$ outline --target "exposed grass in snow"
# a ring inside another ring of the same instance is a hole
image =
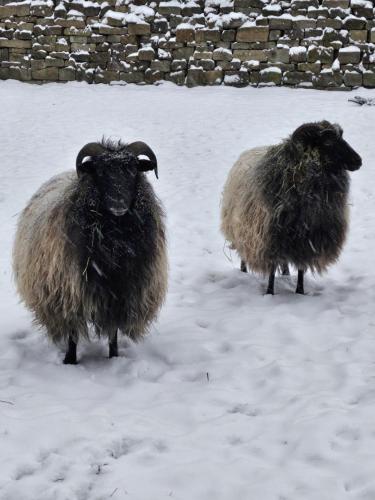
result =
[[[259,89],[148,87],[89,86],[82,84],[31,86],[9,81],[0,83],[1,112],[0,253],[0,500],[87,500],[120,499],[149,500],[173,499],[180,500],[373,500],[375,496],[375,319],[375,273],[374,108],[347,103],[349,94],[273,88]],[[108,360],[106,346],[99,341],[80,347],[80,364],[74,367],[61,365],[62,354],[31,326],[31,317],[18,302],[11,279],[10,254],[17,214],[41,182],[67,168],[74,168],[76,154],[84,143],[104,135],[130,140],[142,139],[150,144],[159,158],[160,181],[150,178],[167,209],[170,265],[170,287],[167,302],[149,337],[142,344],[120,343],[120,358]],[[278,142],[303,122],[324,119],[341,123],[346,140],[363,156],[364,166],[352,175],[350,235],[340,262],[324,277],[307,276],[305,296],[294,295],[295,277],[277,279],[275,297],[263,296],[267,282],[260,276],[240,274],[238,258],[227,249],[218,229],[220,196],[228,170],[243,149]],[[360,90],[359,95],[370,97],[372,92]]]

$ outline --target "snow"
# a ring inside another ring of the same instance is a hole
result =
[[[338,58],[334,60],[332,64],[331,69],[334,71],[340,71],[341,65],[339,60]]]
[[[271,67],[268,67],[260,71],[260,73],[261,75],[269,73],[276,73],[281,74],[282,72],[280,68],[275,66]]]
[[[84,17],[84,14],[82,12],[72,9],[70,9],[67,14],[68,18]]]
[[[289,51],[290,55],[296,56],[298,55],[305,54],[307,50],[306,47],[299,46],[297,47],[291,47]]]
[[[2,102],[1,138],[2,150],[0,194],[0,332],[0,500],[168,500],[350,500],[373,500],[375,493],[373,466],[375,459],[375,279],[373,261],[375,242],[374,144],[373,137],[374,107],[348,103],[348,93],[278,88],[181,88],[166,84],[150,87],[67,84],[29,85],[7,80],[0,83]],[[103,134],[128,141],[145,140],[158,156],[160,180],[147,176],[166,207],[169,246],[170,284],[167,300],[159,319],[144,342],[137,345],[121,340],[119,359],[108,360],[104,340],[80,346],[78,366],[62,366],[62,353],[31,325],[31,316],[18,301],[11,278],[10,257],[17,215],[39,185],[52,176],[75,165],[76,154],[84,143],[101,138]],[[350,234],[339,262],[322,277],[308,275],[305,296],[294,295],[295,277],[277,277],[275,296],[263,296],[267,280],[256,275],[240,273],[238,257],[228,249],[218,229],[221,191],[229,169],[243,149],[281,141],[302,123],[326,118],[343,126],[345,139],[363,156],[363,168],[352,174]],[[371,97],[373,92],[361,89],[361,97]]]
[[[340,53],[356,53],[360,52],[360,48],[356,46],[348,46],[340,49]]]
[[[351,7],[354,8],[359,7],[372,8],[373,6],[372,2],[367,0],[351,0]]]
[[[184,30],[189,29],[195,29],[195,26],[189,23],[181,23],[176,27],[176,31]]]

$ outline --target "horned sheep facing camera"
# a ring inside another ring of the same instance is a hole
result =
[[[83,146],[76,159],[76,171],[67,171],[50,179],[33,196],[19,217],[13,252],[13,268],[18,291],[25,304],[33,313],[37,324],[45,328],[49,338],[56,343],[66,342],[67,348],[64,364],[77,363],[76,351],[78,339],[89,337],[89,325],[99,334],[109,338],[109,356],[118,356],[117,331],[135,340],[141,338],[157,315],[165,298],[167,286],[167,257],[163,208],[144,172],[154,170],[157,176],[157,160],[152,150],[143,142],[128,144],[104,140]]]

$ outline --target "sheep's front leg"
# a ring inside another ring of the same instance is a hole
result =
[[[117,329],[113,336],[112,334],[112,336],[109,337],[109,358],[116,357],[118,356],[118,340]]]
[[[298,277],[297,284],[296,293],[300,294],[304,294],[304,271],[302,270],[298,270]]]
[[[241,260],[241,264],[240,267],[241,271],[245,273],[247,272],[247,268],[246,264],[244,260]]]
[[[275,274],[276,269],[274,265],[273,265],[271,269],[269,277],[268,286],[266,294],[274,294],[274,290]]]
[[[72,336],[69,336],[68,342],[68,346],[65,357],[63,363],[66,364],[77,364],[77,343],[74,341]]]

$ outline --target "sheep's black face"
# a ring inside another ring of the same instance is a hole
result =
[[[361,158],[347,142],[342,137],[343,133],[342,129],[337,126],[332,129],[324,129],[320,134],[320,139],[319,148],[326,161],[336,169],[343,169],[351,171],[358,170],[362,164]]]
[[[293,133],[292,142],[297,148],[303,151],[310,150],[315,150],[319,151],[320,156],[324,163],[334,171],[345,170],[353,171],[359,169],[362,164],[361,158],[343,138],[343,131],[339,125],[334,125],[327,121],[305,124],[300,127]]]
[[[118,151],[116,152],[105,152],[98,156],[88,158],[87,162],[83,162],[84,172],[90,176],[93,185],[98,195],[103,209],[116,217],[120,217],[126,214],[131,208],[135,194],[138,175],[138,167],[139,161],[133,154],[126,151]]]

